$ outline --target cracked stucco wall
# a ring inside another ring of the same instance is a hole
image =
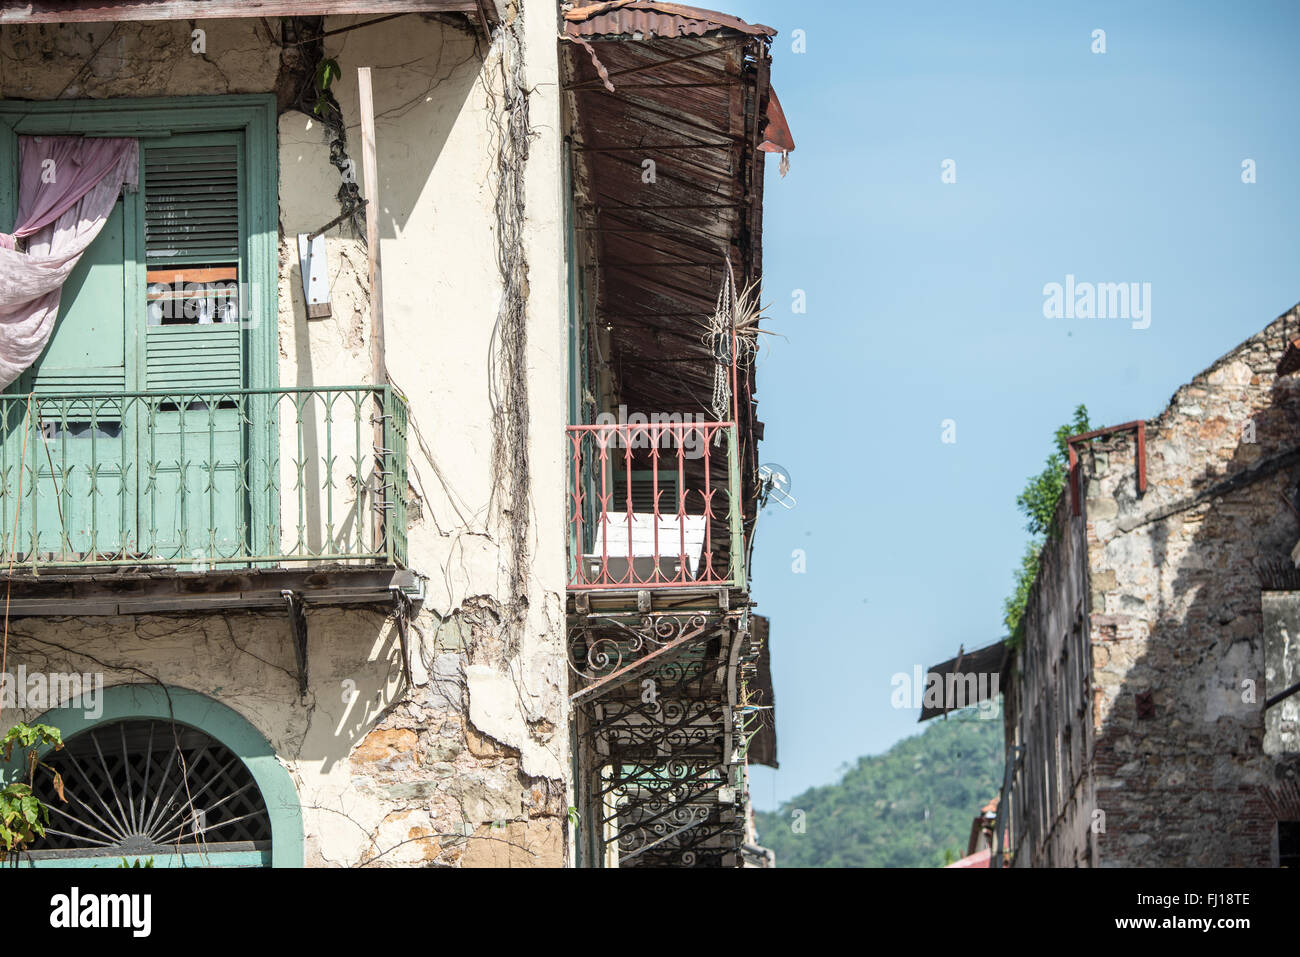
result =
[[[466,721],[466,653],[451,646],[424,649],[430,676],[415,695],[406,695],[400,675],[396,634],[381,612],[331,609],[309,611],[309,691],[300,703],[294,657],[283,616],[247,613],[183,618],[149,616],[84,619],[26,619],[11,623],[10,662],[45,672],[101,672],[106,686],[150,675],[167,684],[202,692],[234,708],[264,734],[294,778],[303,808],[308,865],[494,864],[504,852],[516,865],[558,863],[566,801],[562,784],[525,773],[518,751],[501,744]],[[6,719],[30,720],[37,713],[7,711]]]
[[[343,73],[334,85],[361,180],[356,67],[369,64],[374,75],[387,357],[390,378],[411,403],[409,564],[427,578],[427,599],[412,631],[415,690],[403,692],[392,624],[379,612],[308,610],[312,694],[299,704],[286,619],[278,615],[21,621],[32,654],[49,638],[112,666],[130,662],[164,681],[213,695],[246,716],[273,743],[301,789],[311,864],[557,865],[567,858],[569,725],[563,659],[565,351],[558,86],[554,4],[526,3],[525,52],[534,133],[527,167],[528,351],[530,498],[527,595],[509,595],[508,520],[493,505],[493,432],[488,360],[500,292],[493,187],[501,71],[481,38],[438,21],[411,16],[327,38],[325,55],[338,59]],[[279,50],[262,20],[0,28],[0,95],[28,99],[269,92],[284,84]],[[335,228],[328,235],[332,312],[327,320],[306,320],[297,265],[295,234],[313,230],[338,215],[339,171],[328,162],[328,134],[317,119],[289,109],[279,119],[280,198],[279,370],[281,386],[360,384],[369,380],[367,265],[364,243]],[[505,607],[517,598],[526,612],[511,635]],[[194,27],[206,29],[206,54],[190,53]],[[365,18],[326,18],[329,31]]]
[[[70,25],[7,25],[0,29],[0,97],[23,99],[59,99],[249,93],[274,91],[281,58],[280,48],[261,19],[244,20]],[[192,30],[201,28],[206,34],[206,52],[195,53]]]

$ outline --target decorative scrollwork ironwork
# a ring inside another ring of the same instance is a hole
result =
[[[698,636],[708,626],[709,616],[702,614],[650,613],[640,616],[638,625],[634,626],[617,616],[592,616],[571,628],[568,636],[569,666],[576,675],[588,682],[595,682],[608,677],[651,652],[669,644]],[[608,630],[597,631],[597,626],[609,626]]]
[[[739,640],[733,619],[724,611],[592,613],[571,618],[568,659],[583,691],[573,698],[583,716],[584,735],[602,769],[591,777],[593,799],[603,811],[599,832],[621,866],[717,866],[737,863],[744,836],[744,813],[738,813],[732,768],[738,714],[726,704],[735,679],[725,669],[745,665],[744,655],[729,655],[730,640]]]

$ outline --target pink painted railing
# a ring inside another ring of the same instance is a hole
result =
[[[575,425],[567,428],[569,464],[568,516],[570,550],[569,589],[633,589],[744,585],[743,535],[735,424],[727,422],[655,422],[644,424]]]

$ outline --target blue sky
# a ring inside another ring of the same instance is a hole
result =
[[[837,777],[840,767],[919,731],[917,711],[892,708],[890,677],[1002,637],[1002,604],[1027,537],[1014,498],[1050,452],[1051,434],[1082,401],[1096,426],[1155,416],[1181,384],[1300,300],[1300,3],[958,3],[731,0],[726,12],[775,27],[773,77],[798,145],[786,180],[768,163],[764,249],[768,327],[789,338],[769,337],[759,371],[760,416],[768,426],[760,458],[789,468],[797,507],[764,511],[757,533],[754,582],[760,612],[771,616],[781,770],[753,770],[753,798],[764,809]],[[1076,281],[1151,283],[1149,329],[1121,319],[1044,319],[1044,285]],[[956,443],[940,441],[944,419],[956,420]],[[807,314],[791,312],[796,289],[807,292]],[[795,29],[806,31],[806,53],[790,49]],[[955,160],[956,183],[941,182],[945,159]],[[1245,159],[1255,160],[1256,183],[1241,182]],[[1096,29],[1105,30],[1106,53],[1091,52]],[[805,550],[806,572],[793,572],[794,550]]]

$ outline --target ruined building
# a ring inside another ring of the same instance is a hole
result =
[[[1060,533],[1046,545],[1023,619],[1023,641],[1003,667],[1008,763],[993,866],[1294,866],[1300,862],[1300,646],[1300,452],[1295,441],[1300,432],[1300,313],[1298,306],[1225,355],[1177,392],[1160,416],[1070,439],[1072,470],[1055,519]]]
[[[771,30],[721,14],[647,0],[572,5],[543,0],[309,0],[254,4],[212,0],[194,21],[193,4],[158,0],[0,3],[0,231],[0,457],[5,625],[0,672],[0,731],[22,721],[57,726],[67,746],[45,755],[63,774],[67,800],[39,780],[51,830],[18,855],[29,866],[116,866],[124,857],[165,866],[742,866],[749,756],[775,763],[765,621],[754,614],[747,566],[763,494],[753,363],[765,155],[794,149],[769,79]],[[17,753],[3,780],[25,774]]]

